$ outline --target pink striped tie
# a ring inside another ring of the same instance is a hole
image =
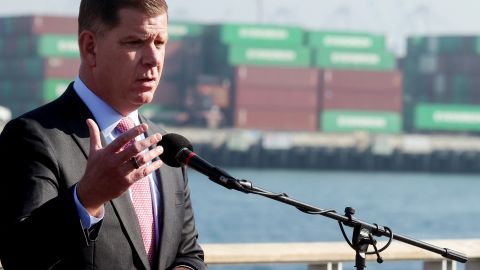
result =
[[[130,188],[133,206],[136,212],[141,230],[144,246],[151,266],[153,264],[155,245],[155,220],[153,214],[152,200],[150,190],[149,181],[148,177],[144,177],[133,184]],[[116,128],[119,132],[123,133],[134,127],[134,122],[128,117],[123,117]],[[132,140],[123,147],[125,148],[134,143],[136,140]]]

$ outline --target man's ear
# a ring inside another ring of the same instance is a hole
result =
[[[95,35],[90,31],[82,31],[79,36],[78,42],[79,44],[79,48],[82,61],[83,62],[88,65],[92,67],[96,67],[97,40]]]

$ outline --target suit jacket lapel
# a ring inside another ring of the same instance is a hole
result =
[[[71,132],[71,135],[83,153],[86,159],[88,157],[90,147],[90,143],[88,126],[86,124],[86,119],[90,118],[94,119],[92,114],[87,107],[79,97],[76,93],[73,88],[73,83],[69,85],[69,86],[63,95],[60,97],[59,102],[63,102],[62,106],[65,110],[64,111],[65,123]]]

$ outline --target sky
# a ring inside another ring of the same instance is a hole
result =
[[[170,19],[206,23],[238,22],[247,23],[261,23],[291,25],[295,25],[314,30],[345,30],[377,33],[386,35],[389,47],[400,54],[404,52],[404,41],[407,36],[416,35],[450,35],[454,34],[471,35],[480,35],[480,1],[475,0],[331,0],[169,0]],[[0,16],[23,14],[42,14],[67,15],[76,16],[80,0],[0,0]]]

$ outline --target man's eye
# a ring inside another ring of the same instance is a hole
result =
[[[132,46],[138,46],[143,44],[143,41],[141,40],[132,40],[125,43]]]
[[[165,42],[163,41],[155,41],[155,46],[158,48],[160,48],[164,46],[165,44]]]

